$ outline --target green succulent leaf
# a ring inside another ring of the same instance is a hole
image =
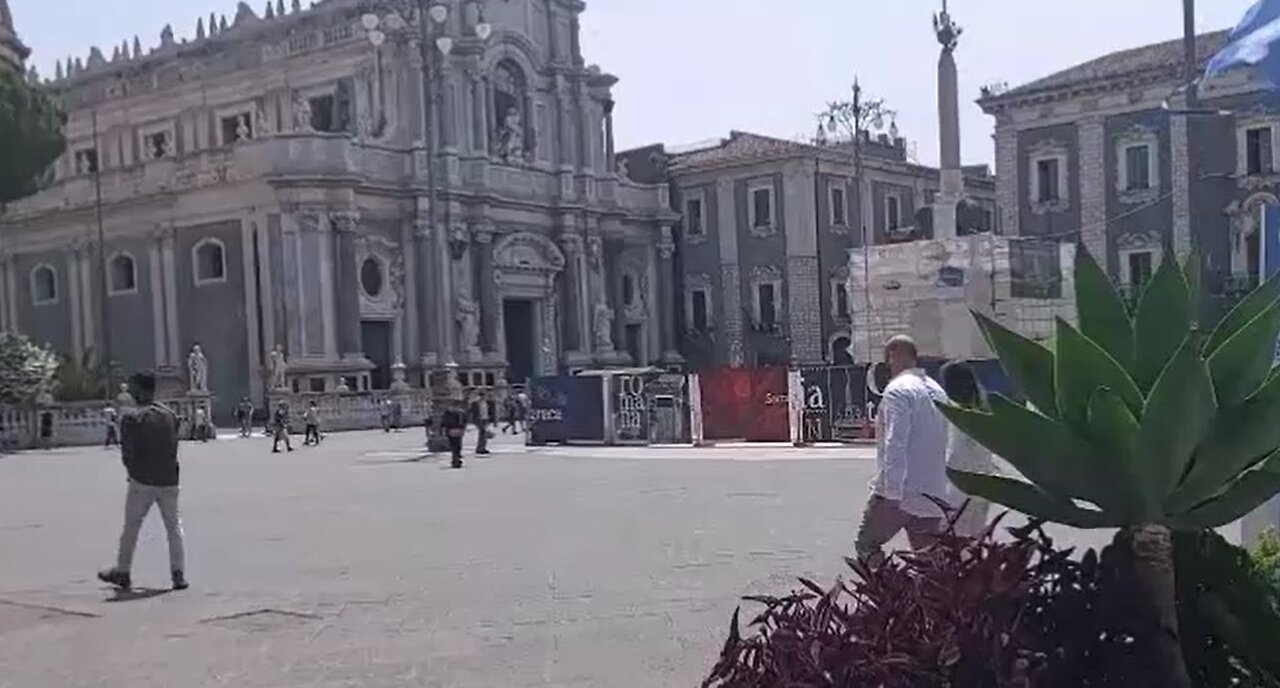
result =
[[[1193,325],[1198,323],[1198,313],[1202,296],[1202,282],[1199,249],[1193,248],[1183,263],[1182,268],[1183,277],[1187,285],[1190,306],[1190,317]]]
[[[948,475],[955,486],[965,494],[983,498],[1014,510],[1033,518],[1084,529],[1110,528],[1124,526],[1124,521],[1106,512],[1082,508],[1068,501],[1057,498],[1024,481],[998,476],[972,473],[948,469]]]
[[[1280,274],[1276,274],[1261,285],[1247,296],[1219,322],[1206,343],[1205,352],[1211,355],[1242,328],[1251,322],[1269,307],[1273,306],[1280,297]]]
[[[1208,361],[1220,405],[1224,407],[1236,404],[1258,389],[1268,377],[1274,361],[1277,337],[1280,333],[1280,306],[1274,305],[1264,309],[1252,320],[1241,328],[1213,352]]]
[[[999,359],[1001,366],[1018,388],[1041,413],[1055,419],[1058,414],[1054,383],[1054,355],[1052,351],[1038,343],[1020,335],[975,311],[973,316],[989,344]]]
[[[1188,287],[1181,269],[1172,256],[1166,256],[1142,295],[1135,318],[1135,362],[1132,368],[1134,379],[1143,390],[1149,390],[1177,350],[1189,330],[1191,322],[1191,308]]]
[[[1099,453],[1060,423],[1016,403],[996,393],[990,400],[991,412],[975,411],[956,406],[940,404],[939,409],[956,427],[982,445],[1011,464],[1042,491],[1059,499],[1081,498],[1103,507],[1119,508],[1132,500],[1133,495],[1113,489],[1123,485],[1107,478],[1105,464],[1098,460]]]
[[[1075,290],[1081,331],[1123,366],[1132,364],[1134,339],[1133,326],[1125,306],[1105,272],[1082,244],[1077,250],[1075,265]]]
[[[1228,413],[1218,412],[1205,437],[1196,451],[1189,471],[1166,501],[1165,512],[1171,514],[1181,513],[1219,493],[1242,473],[1266,458],[1280,446],[1280,379],[1280,375],[1272,375],[1264,386],[1242,404]]]
[[[1096,390],[1105,386],[1118,394],[1134,416],[1141,415],[1144,403],[1142,393],[1124,368],[1098,344],[1086,337],[1061,318],[1057,320],[1055,382],[1058,408],[1062,419],[1077,432],[1088,433],[1087,413],[1089,404]]]
[[[1177,528],[1190,530],[1217,528],[1234,522],[1257,508],[1280,492],[1280,451],[1276,451],[1258,467],[1245,473],[1224,492],[1213,498],[1196,506],[1186,513],[1176,515],[1172,522]]]
[[[1201,358],[1193,335],[1186,335],[1182,344],[1156,381],[1147,400],[1142,422],[1139,456],[1141,472],[1145,481],[1150,481],[1162,498],[1173,491],[1185,473],[1195,451],[1208,430],[1217,410],[1213,386],[1207,366]]]
[[[1150,481],[1145,479],[1140,462],[1139,452],[1140,428],[1138,421],[1117,394],[1108,388],[1100,388],[1092,395],[1088,410],[1088,421],[1091,440],[1108,462],[1109,471],[1095,476],[1095,479],[1106,480],[1114,486],[1124,486],[1133,497],[1118,504],[1102,505],[1131,522],[1145,521],[1158,518],[1161,512],[1161,495]]]

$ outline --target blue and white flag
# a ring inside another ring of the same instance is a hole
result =
[[[1275,88],[1280,88],[1280,0],[1258,0],[1230,35],[1227,45],[1209,61],[1205,74],[1206,78],[1240,67],[1256,67],[1261,75]]]

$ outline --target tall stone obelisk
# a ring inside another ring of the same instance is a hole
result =
[[[955,238],[957,231],[957,207],[964,194],[963,179],[960,156],[960,139],[958,85],[958,76],[954,52],[963,29],[954,23],[947,9],[947,0],[943,0],[942,12],[933,17],[935,35],[942,47],[938,65],[938,101],[940,148],[941,188],[935,199],[933,214],[934,235],[936,239]]]

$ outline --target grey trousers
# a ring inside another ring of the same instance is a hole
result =
[[[118,550],[117,569],[124,572],[130,571],[140,529],[153,504],[157,504],[167,532],[171,571],[185,571],[185,559],[183,535],[178,503],[179,497],[179,486],[164,487],[145,485],[129,480],[125,503],[125,519]]]
[[[877,495],[872,495],[865,509],[855,544],[857,554],[861,557],[876,557],[883,556],[882,547],[901,531],[906,530],[910,546],[914,550],[924,549],[934,542],[940,532],[943,521],[941,517],[932,518],[913,515],[902,510],[898,502],[885,499]]]

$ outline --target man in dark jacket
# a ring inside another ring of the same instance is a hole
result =
[[[451,462],[452,468],[462,468],[462,454],[463,440],[467,425],[467,418],[462,409],[464,405],[460,399],[449,400],[441,418],[441,428],[444,432],[447,439],[452,458]]]
[[[124,528],[120,538],[116,567],[98,573],[100,580],[122,589],[131,587],[131,567],[140,527],[153,504],[157,504],[168,535],[171,579],[174,590],[186,589],[183,534],[179,510],[178,419],[172,410],[154,401],[156,379],[152,373],[137,373],[131,380],[131,391],[139,407],[121,418],[121,455],[128,475]]]
[[[282,439],[288,452],[293,452],[289,435],[289,408],[285,401],[280,401],[272,416],[273,438],[273,453],[280,453],[279,446]]]

